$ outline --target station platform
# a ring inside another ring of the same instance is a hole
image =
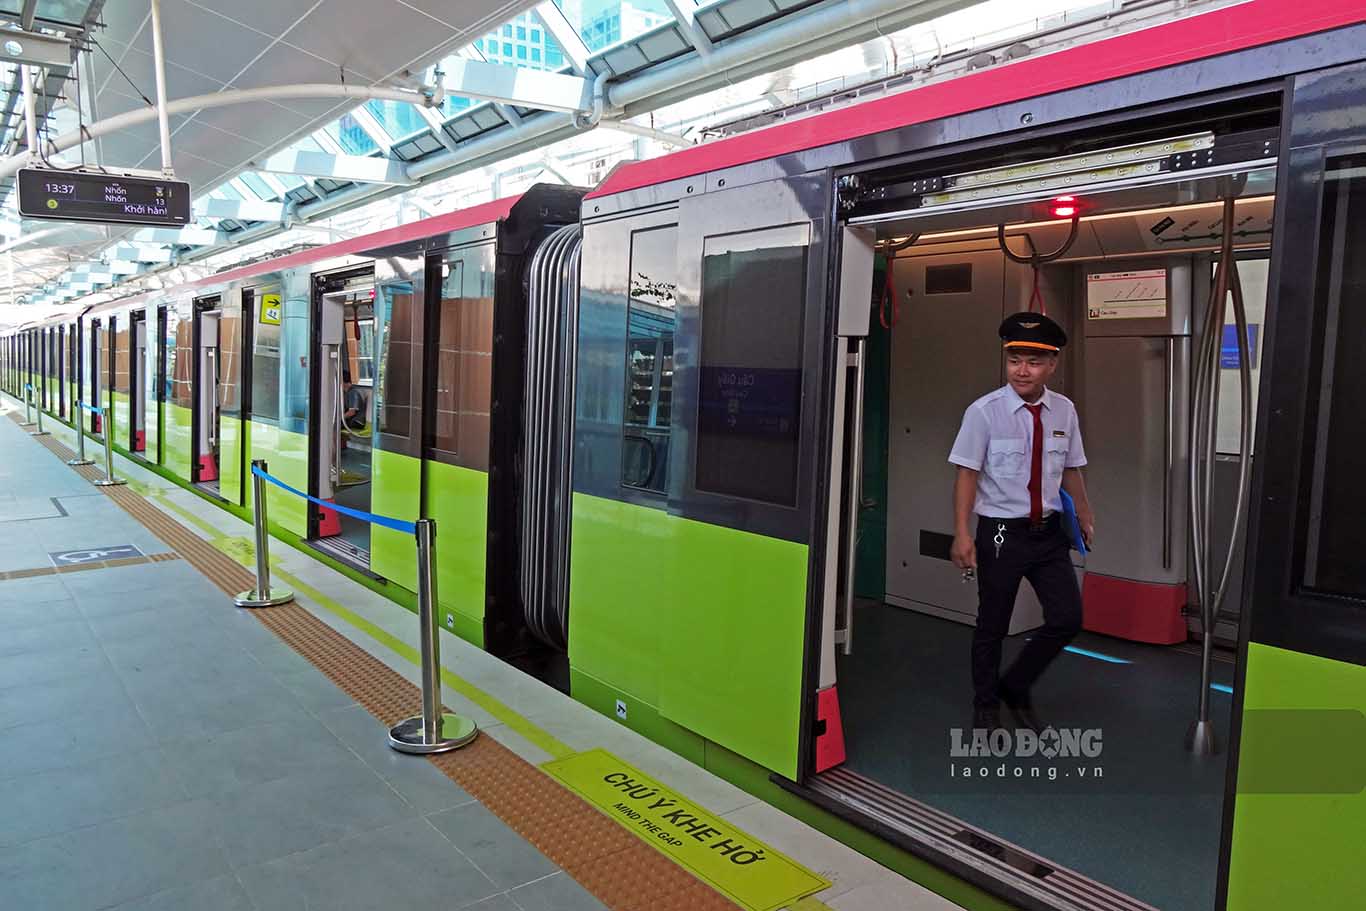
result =
[[[657,911],[746,908],[563,784],[545,765],[603,750],[819,879],[823,887],[782,906],[795,911],[945,911],[958,906],[450,634],[442,633],[443,700],[448,709],[475,719],[482,733],[468,748],[430,758],[401,755],[386,746],[386,727],[419,709],[418,628],[413,613],[304,553],[276,541],[271,555],[276,581],[296,591],[295,604],[253,611],[234,608],[230,594],[253,587],[251,526],[137,464],[116,455],[114,472],[129,484],[98,489],[101,466],[68,467],[75,434],[55,421],[40,439],[20,428],[13,399],[3,401],[0,417],[0,906],[12,908],[234,911],[317,908],[333,911],[401,906],[488,911],[574,911],[609,908]]]

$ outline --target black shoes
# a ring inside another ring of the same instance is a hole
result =
[[[1026,728],[1037,734],[1043,731],[1045,726],[1034,711],[1028,693],[1022,695],[1014,693],[1004,687],[1000,687],[998,691],[1001,700],[1016,723],[1017,727]]]

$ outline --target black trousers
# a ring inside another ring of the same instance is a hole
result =
[[[1002,690],[1023,699],[1048,665],[1082,628],[1082,602],[1069,552],[1069,544],[1056,514],[1039,529],[1029,529],[1027,522],[979,517],[975,542],[978,565],[979,610],[972,645],[972,670],[975,707],[996,708]],[[1035,630],[1011,667],[1004,674],[1000,673],[1003,642],[1008,631],[1021,579],[1028,579],[1043,607],[1044,627]],[[995,541],[1001,523],[1007,524],[998,556]]]

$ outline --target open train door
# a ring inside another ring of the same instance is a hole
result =
[[[219,470],[219,405],[220,365],[221,299],[216,295],[194,301],[194,344],[195,348],[193,416],[192,420],[194,437],[192,480],[216,492],[218,488]]]

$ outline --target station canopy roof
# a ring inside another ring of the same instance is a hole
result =
[[[641,125],[644,114],[787,67],[783,75],[733,109],[757,114],[794,98],[786,89],[801,62],[846,49],[856,54],[838,64],[858,79],[946,58],[945,23],[972,10],[1012,10],[1011,0],[877,0],[855,5],[829,0],[160,0],[173,171],[193,188],[195,224],[185,228],[129,228],[20,220],[10,175],[0,180],[0,273],[10,293],[0,295],[0,323],[14,324],[100,291],[118,292],[131,280],[214,255],[445,178],[606,127],[660,143],[655,152],[696,141]],[[0,29],[22,29],[70,38],[72,65],[45,67],[36,82],[41,162],[58,167],[97,166],[161,173],[150,0],[0,0]],[[0,152],[13,163],[28,155],[19,65],[0,62]],[[1043,13],[1100,21],[1129,5],[1121,0],[1040,0],[1025,31],[1043,31]],[[102,135],[91,125],[140,112],[143,121]],[[178,100],[245,92],[235,103],[197,107]],[[1169,5],[1221,6],[1229,0],[1169,0]],[[934,36],[907,37],[921,25],[936,25]],[[329,94],[311,94],[300,86],[326,86]]]

